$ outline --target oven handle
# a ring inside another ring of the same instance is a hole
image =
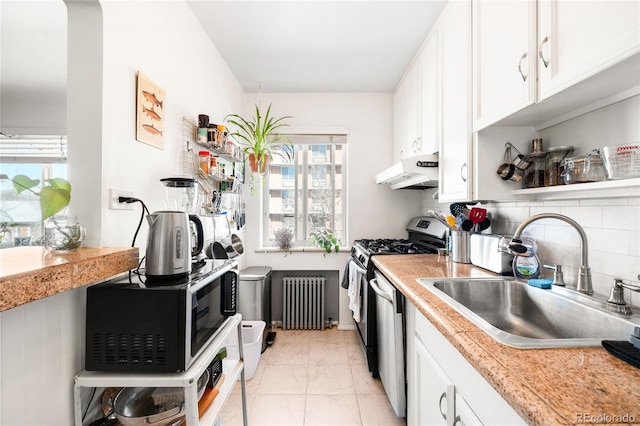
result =
[[[393,294],[391,293],[387,293],[381,290],[378,285],[377,280],[377,278],[374,278],[369,281],[370,286],[377,295],[388,301],[392,304],[393,304]]]

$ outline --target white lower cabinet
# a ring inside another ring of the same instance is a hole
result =
[[[526,423],[483,377],[469,364],[448,340],[411,304],[407,304],[406,330],[407,334],[407,382],[408,387],[407,404],[407,425],[485,425],[503,424],[516,425]]]

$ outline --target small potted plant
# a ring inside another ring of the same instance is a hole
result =
[[[68,206],[71,199],[71,184],[63,178],[47,178],[38,190],[37,186],[41,183],[39,179],[32,179],[24,175],[17,175],[10,179],[6,174],[1,174],[0,179],[10,180],[18,193],[29,191],[39,197],[42,219],[44,227],[44,245],[47,250],[66,252],[77,249],[85,238],[85,229],[83,225],[79,224],[73,216],[55,215]]]
[[[293,157],[293,146],[287,138],[278,133],[278,129],[289,125],[283,122],[293,116],[285,116],[278,118],[271,116],[271,103],[265,113],[261,112],[259,106],[255,104],[255,116],[247,119],[237,114],[230,114],[225,117],[225,121],[236,128],[235,132],[231,133],[231,136],[235,137],[242,148],[242,150],[247,156],[250,168],[253,173],[264,174],[268,171],[268,165],[275,154],[290,162]]]
[[[275,240],[277,245],[279,249],[285,251],[290,252],[290,250],[293,246],[293,242],[294,234],[293,230],[289,228],[279,228],[275,233]]]
[[[315,231],[310,234],[312,238],[311,243],[316,247],[321,248],[326,252],[322,254],[326,257],[327,254],[333,252],[339,252],[340,248],[340,241],[333,235],[332,231],[324,229],[324,230]]]

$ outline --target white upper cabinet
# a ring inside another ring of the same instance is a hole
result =
[[[400,161],[403,155],[405,144],[406,126],[404,112],[404,98],[405,92],[403,83],[401,84],[394,93],[393,102],[394,113],[393,124],[394,124],[393,131],[393,163]]]
[[[635,0],[613,1],[588,1],[538,0],[538,40],[539,100],[541,101],[639,52],[640,48],[640,2]]]
[[[404,106],[406,133],[404,141],[403,158],[407,158],[417,154],[420,141],[420,93],[419,68],[418,63],[414,63],[407,73],[403,84],[405,93],[404,96]]]
[[[471,114],[471,1],[456,1],[448,3],[437,24],[439,43],[440,83],[440,108],[439,181],[439,198],[441,202],[448,201],[472,200],[472,137]]]
[[[419,74],[418,65],[416,62],[406,73],[394,96],[394,162],[404,159],[416,154],[416,148],[419,143],[420,122],[419,120],[420,112]]]
[[[473,0],[473,130],[478,131],[494,124],[501,126],[534,126],[544,128],[574,117],[576,113],[599,108],[633,95],[629,90],[640,85],[639,61],[640,43],[640,2],[636,0],[626,1],[597,0],[591,1],[561,0],[536,0],[511,1]],[[553,102],[544,102],[553,96]]]
[[[440,113],[439,110],[440,95],[439,90],[439,78],[440,72],[438,56],[438,35],[435,31],[428,38],[419,57],[421,108],[421,114],[419,154],[433,154],[439,150],[440,129],[439,122]]]
[[[536,0],[522,1],[505,0],[507,1],[473,1],[473,75],[474,97],[473,105],[474,131],[477,131],[535,102],[536,98],[536,68],[537,62],[536,53]]]

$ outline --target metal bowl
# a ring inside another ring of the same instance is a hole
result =
[[[184,387],[124,387],[116,396],[113,402],[113,409],[117,419],[124,426],[167,426],[181,423],[185,416]],[[199,400],[206,389],[206,385],[209,380],[209,371],[205,370],[198,380],[197,384],[198,394]]]

